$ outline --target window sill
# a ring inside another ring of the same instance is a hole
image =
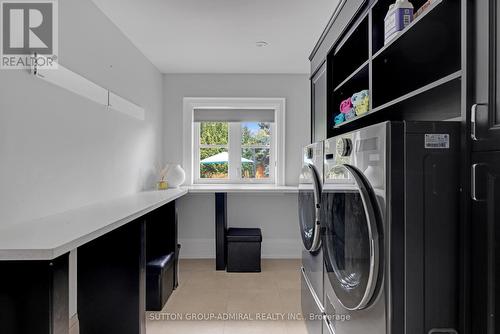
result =
[[[202,184],[197,184],[195,185],[186,186],[190,193],[214,193],[218,192],[235,193],[298,193],[298,186],[280,186],[273,184]]]

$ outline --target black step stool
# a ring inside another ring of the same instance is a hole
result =
[[[227,272],[261,272],[261,248],[262,236],[261,229],[257,228],[229,228],[226,235],[227,245]]]
[[[161,311],[171,294],[177,282],[174,271],[174,267],[176,254],[172,252],[164,256],[159,257],[147,263],[146,270],[146,307],[147,311]]]

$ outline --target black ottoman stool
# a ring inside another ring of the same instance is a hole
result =
[[[226,235],[227,245],[227,272],[261,272],[261,248],[262,236],[260,228],[229,228]]]
[[[171,294],[174,288],[174,284],[175,280],[174,275],[174,271],[175,253],[173,252],[163,256],[162,256],[147,263],[146,270],[146,311],[161,311]]]

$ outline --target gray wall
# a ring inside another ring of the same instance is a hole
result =
[[[0,71],[0,224],[13,223],[58,212],[135,192],[149,187],[154,164],[162,156],[162,75],[131,43],[90,0],[59,0],[59,58],[62,65],[144,107],[146,111],[146,121],[140,121],[119,113],[107,112],[104,107],[56,86],[35,78],[26,71],[10,70]]]
[[[151,187],[154,163],[162,159],[162,75],[131,43],[90,0],[59,0],[59,58],[62,65],[98,84],[144,107],[146,111],[146,121],[139,121],[122,114],[106,111],[104,107],[63,89],[31,76],[27,71],[9,70],[0,71],[0,224],[14,224],[26,220],[121,196]],[[70,317],[76,313],[76,274],[75,267],[76,255],[73,251],[70,260]]]
[[[285,178],[287,186],[297,184],[301,160],[300,149],[310,141],[310,104],[309,81],[307,75],[267,74],[256,75],[240,74],[165,74],[164,79],[164,133],[165,161],[182,163],[182,97],[286,97],[286,173]],[[301,243],[298,231],[297,210],[297,194],[269,194],[263,195],[229,194],[228,199],[228,218],[230,226],[253,227],[261,227],[263,231],[263,256],[270,258],[283,258],[300,257]],[[178,200],[179,214],[179,237],[182,244],[181,256],[198,258],[200,257],[211,258],[215,255],[214,235],[214,194],[191,194]]]

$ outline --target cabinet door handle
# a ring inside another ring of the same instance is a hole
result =
[[[478,163],[474,163],[471,168],[471,196],[473,200],[479,202],[485,200],[478,196],[477,189],[477,180],[476,182],[477,176],[477,171],[478,167],[480,167],[484,166],[484,164]]]
[[[477,108],[477,104],[473,104],[471,108],[471,139],[475,141],[477,141],[476,132],[476,118]]]
[[[483,106],[487,106],[487,104],[479,103],[475,103],[477,104],[473,104],[471,108],[471,139],[475,141],[479,140],[478,139],[477,132],[477,120],[476,122],[477,116],[477,111],[478,107]]]
[[[452,328],[434,328],[430,330],[429,330],[428,334],[458,334],[457,330]]]
[[[471,196],[473,200],[478,201],[476,191],[476,172],[478,164],[473,164],[471,168]],[[476,140],[473,136],[472,139]],[[471,124],[472,125],[474,123],[471,123]],[[472,119],[470,120],[472,121]]]

